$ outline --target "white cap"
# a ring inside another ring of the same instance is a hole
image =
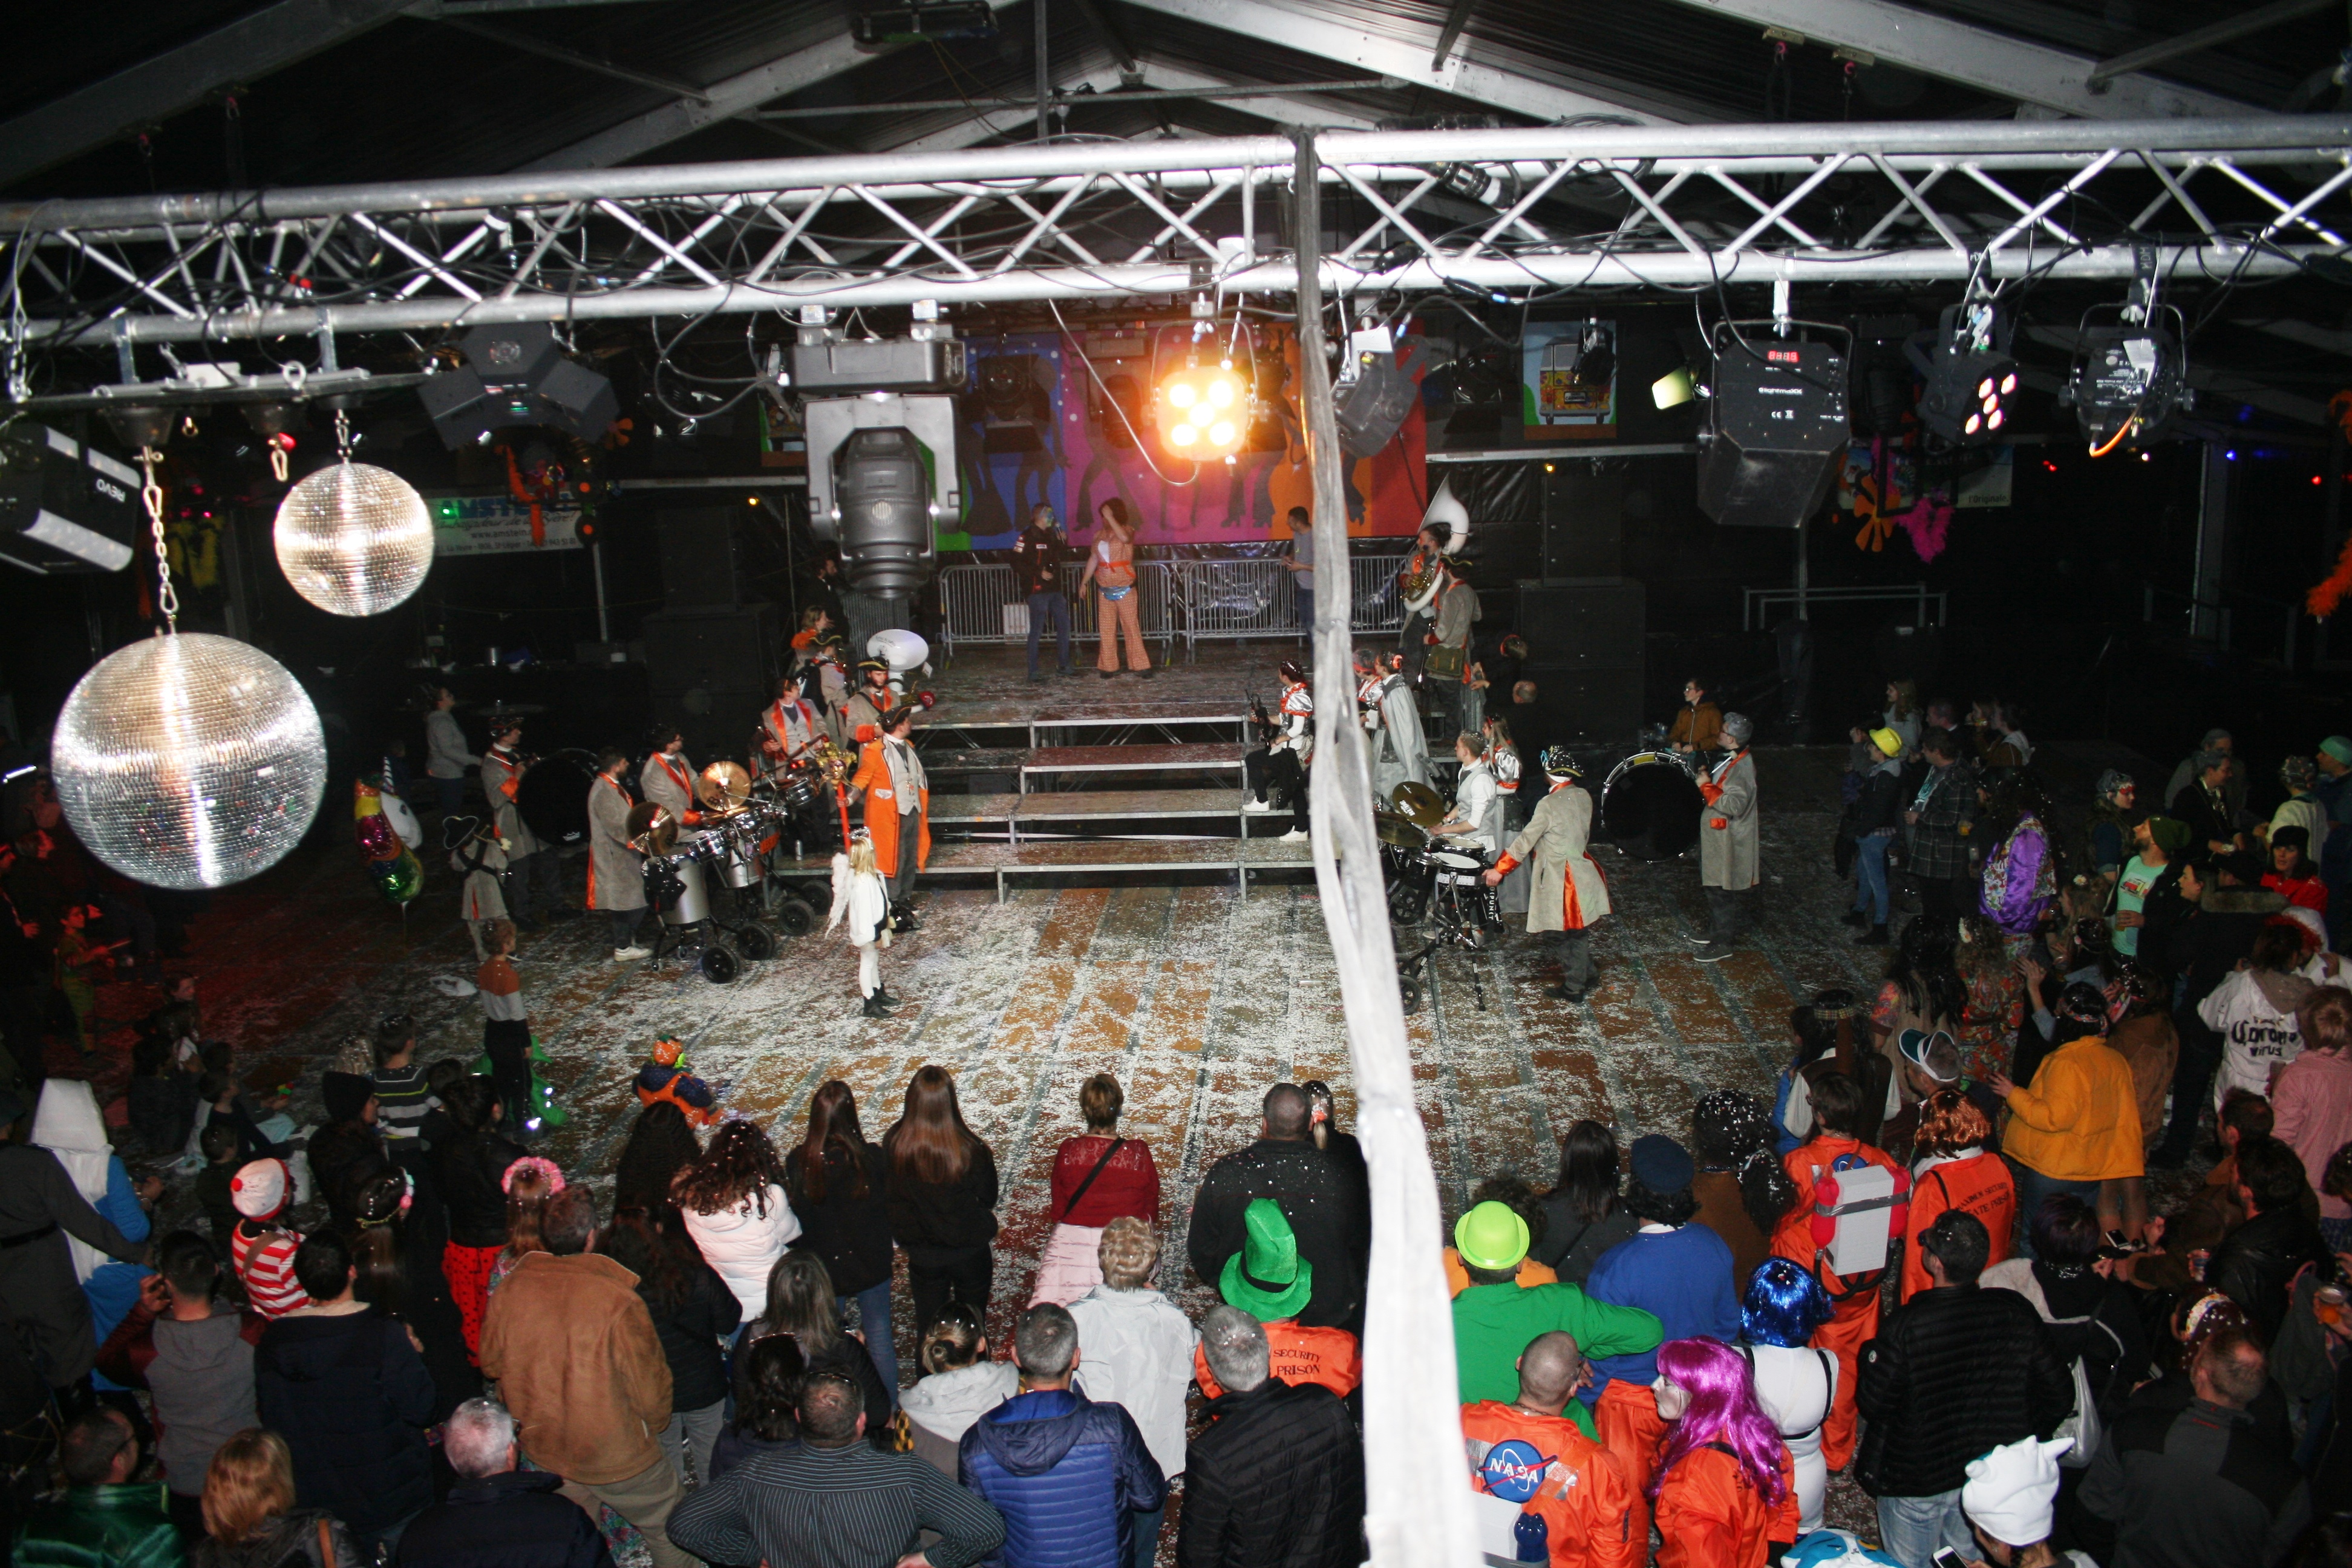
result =
[[[266,1158],[251,1162],[239,1169],[230,1183],[233,1206],[244,1217],[258,1220],[271,1218],[285,1207],[290,1177],[287,1164],[278,1159]]]
[[[2057,1458],[2074,1446],[2072,1437],[2060,1437],[2046,1443],[2029,1437],[1996,1448],[1968,1464],[1959,1500],[1967,1517],[1997,1541],[2014,1547],[2031,1546],[2049,1540],[2052,1531],[2053,1506],[2060,1482]]]

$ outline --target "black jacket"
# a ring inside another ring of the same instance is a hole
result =
[[[1205,1406],[1210,1424],[1188,1444],[1177,1552],[1178,1568],[1354,1568],[1363,1561],[1364,1479],[1360,1435],[1339,1398],[1319,1384],[1291,1385],[1271,1377],[1255,1390],[1224,1394]]]
[[[449,1239],[457,1245],[477,1247],[502,1246],[507,1242],[506,1197],[501,1180],[507,1168],[527,1152],[521,1146],[493,1131],[456,1129],[435,1148],[435,1168],[448,1215]]]
[[[832,1372],[858,1385],[863,1394],[867,1436],[877,1447],[888,1449],[894,1399],[861,1341],[845,1331],[833,1347],[806,1356],[808,1372]],[[732,1361],[736,1408],[739,1415],[751,1405],[751,1390],[748,1381],[751,1346],[772,1332],[762,1319],[749,1325]]]
[[[890,1279],[893,1262],[887,1164],[877,1146],[863,1143],[856,1157],[865,1179],[865,1195],[856,1195],[849,1153],[834,1145],[827,1148],[822,1200],[810,1195],[805,1179],[803,1149],[792,1149],[784,1162],[786,1189],[793,1214],[802,1221],[803,1232],[796,1245],[814,1252],[825,1263],[836,1296],[852,1296]]]
[[[2266,1427],[2248,1415],[2197,1401],[2183,1405],[2175,1387],[2160,1384],[2139,1392],[2107,1434],[2077,1493],[2083,1509],[2118,1526],[2116,1547],[2104,1560],[2112,1568],[2261,1568],[2278,1561],[2308,1518],[2308,1498],[2285,1433]]]
[[[1846,816],[1847,830],[1858,839],[1880,829],[1902,827],[1902,814],[1916,792],[1906,790],[1901,773],[1874,768],[1864,779],[1856,799]]]
[[[2027,1300],[2015,1292],[1970,1285],[1931,1288],[1888,1315],[1876,1338],[1862,1346],[1856,1405],[1866,1424],[1855,1463],[1855,1477],[1865,1491],[1875,1497],[1926,1497],[1958,1489],[1966,1479],[1965,1465],[1993,1448],[2032,1436],[2046,1439],[2074,1405],[2071,1369],[2059,1359],[2049,1331]]]
[[[913,1262],[926,1265],[942,1260],[942,1256],[990,1246],[998,1231],[994,1209],[999,1194],[998,1174],[992,1150],[976,1140],[963,1176],[952,1184],[926,1183],[901,1170],[890,1172],[886,1204],[893,1237]]]
[[[688,1291],[680,1303],[667,1308],[656,1298],[649,1280],[640,1279],[636,1292],[646,1303],[673,1378],[672,1408],[678,1412],[697,1411],[724,1401],[728,1393],[727,1370],[719,1342],[731,1338],[741,1321],[741,1304],[721,1279],[697,1256],[688,1264]]]
[[[2169,801],[2168,815],[2185,823],[2190,829],[2190,853],[2204,854],[2211,842],[2231,842],[2236,831],[2225,801],[2219,805],[2208,795],[2201,783],[2194,778]]]
[[[1263,1139],[1221,1159],[1211,1167],[1198,1188],[1190,1226],[1189,1257],[1195,1275],[1213,1291],[1226,1261],[1245,1244],[1244,1212],[1253,1200],[1268,1197],[1277,1203],[1296,1235],[1299,1254],[1313,1268],[1312,1295],[1297,1319],[1304,1326],[1338,1327],[1361,1333],[1364,1282],[1370,1247],[1370,1217],[1363,1194],[1335,1162],[1310,1142]]]
[[[309,1162],[316,1188],[337,1221],[355,1226],[358,1186],[391,1168],[382,1135],[376,1127],[360,1120],[331,1123],[312,1135],[308,1145]]]
[[[2285,909],[2285,898],[2274,889],[2221,885],[2217,882],[2208,886],[2200,901],[2193,906],[2176,897],[2181,912],[2166,935],[2165,956],[2171,973],[2188,978],[2180,1015],[2193,1019],[2198,1006],[2251,953],[2255,939],[2267,920]],[[2149,951],[2144,932],[2142,952]]]
[[[227,1545],[207,1535],[199,1540],[187,1558],[193,1568],[359,1568],[374,1563],[373,1552],[363,1554],[345,1526],[321,1510],[299,1509],[269,1518],[244,1541]],[[319,1525],[326,1525],[327,1542],[322,1552]]]
[[[2294,1277],[2306,1262],[2326,1264],[2330,1256],[2319,1233],[2298,1207],[2257,1215],[2231,1232],[2215,1251],[2207,1268],[2207,1284],[2227,1295],[2246,1311],[2264,1345],[2273,1344],[2285,1314]]]
[[[613,1560],[600,1530],[583,1509],[557,1493],[563,1480],[552,1473],[509,1471],[480,1479],[461,1479],[452,1488],[446,1501],[425,1511],[413,1521],[401,1538],[396,1562],[406,1568],[611,1568]]]
[[[1023,529],[1011,555],[1018,592],[1024,596],[1032,594],[1062,591],[1061,564],[1076,557],[1076,552],[1058,531],[1040,530],[1033,525]]]
[[[298,1500],[304,1508],[327,1509],[358,1532],[369,1533],[385,1528],[432,1503],[432,1466],[422,1428],[435,1412],[435,1384],[402,1324],[370,1309],[352,1315],[290,1315],[269,1323],[255,1348],[254,1365],[257,1406],[262,1425],[284,1436],[291,1451]]]

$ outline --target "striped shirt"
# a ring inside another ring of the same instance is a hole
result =
[[[712,1563],[766,1563],[773,1568],[878,1568],[916,1549],[921,1531],[937,1531],[941,1538],[923,1550],[932,1568],[960,1568],[997,1554],[1004,1540],[1004,1521],[994,1507],[914,1454],[882,1454],[863,1439],[837,1447],[800,1446],[742,1463],[678,1503],[665,1527],[672,1544]]]
[[[267,1231],[257,1237],[248,1234],[243,1222],[231,1232],[232,1263],[247,1289],[252,1309],[264,1319],[273,1319],[310,1304],[310,1298],[294,1277],[293,1259],[302,1237],[289,1231]]]
[[[388,1142],[419,1138],[422,1121],[436,1104],[429,1092],[424,1069],[413,1064],[404,1068],[377,1068],[370,1074],[379,1104],[379,1123]]]

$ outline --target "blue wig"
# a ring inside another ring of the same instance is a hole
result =
[[[1832,1316],[1832,1308],[1822,1286],[1812,1275],[1790,1259],[1775,1256],[1767,1259],[1754,1273],[1743,1302],[1743,1335],[1750,1343],[1795,1348],[1806,1344],[1813,1331]]]

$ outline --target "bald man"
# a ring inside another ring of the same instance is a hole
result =
[[[1488,1400],[1463,1406],[1462,1420],[1473,1489],[1517,1502],[1543,1520],[1553,1568],[1589,1563],[1593,1568],[1635,1568],[1647,1557],[1647,1513],[1615,1463],[1564,1411],[1591,1378],[1590,1367],[1572,1335],[1555,1330],[1534,1338],[1517,1359],[1518,1396],[1508,1404]]]

